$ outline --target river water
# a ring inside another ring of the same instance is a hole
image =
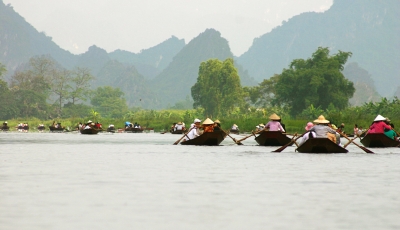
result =
[[[353,144],[348,145],[348,154],[310,154],[296,153],[293,147],[287,147],[282,153],[271,153],[276,147],[257,146],[253,138],[246,139],[241,146],[235,145],[229,137],[222,142],[222,146],[213,147],[172,145],[181,135],[150,133],[135,134],[127,133],[84,135],[73,133],[0,133],[0,230],[73,229],[257,229],[400,229],[400,148],[372,149],[376,154],[368,154]],[[343,139],[343,145],[348,141]]]

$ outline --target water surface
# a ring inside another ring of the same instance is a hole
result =
[[[271,153],[276,147],[258,147],[253,138],[247,139],[242,146],[235,145],[229,137],[218,147],[172,145],[181,135],[150,133],[137,134],[127,133],[88,135],[72,133],[0,133],[0,230],[21,229],[194,229],[387,229],[400,229],[400,148],[372,149],[377,154],[368,154],[353,144],[348,145],[348,154],[310,154],[296,153],[291,146],[280,153]],[[344,145],[348,140],[342,139]]]

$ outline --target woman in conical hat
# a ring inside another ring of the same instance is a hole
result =
[[[285,132],[285,129],[284,129],[279,121],[280,119],[280,117],[274,113],[269,118],[270,120],[265,126],[266,129],[269,129],[269,131],[278,131]]]
[[[220,121],[218,119],[214,121],[214,131],[220,131],[221,129]]]
[[[205,120],[204,121],[202,125],[203,125],[203,128],[204,132],[213,132],[214,128],[214,121],[213,121],[209,118],[208,118]]]
[[[393,128],[385,122],[386,118],[380,115],[378,115],[374,120],[374,121],[370,127],[367,133],[384,133],[384,131],[385,129],[390,130]]]
[[[322,115],[320,115],[315,121],[314,119],[314,123],[317,123],[308,131],[316,133],[315,134],[315,137],[320,138],[328,138],[333,141],[335,144],[336,142],[336,131],[331,128],[328,126],[329,122],[329,120],[326,120],[324,116]],[[328,133],[332,134],[334,134],[329,137],[328,137]]]

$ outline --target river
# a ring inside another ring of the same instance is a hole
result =
[[[280,153],[270,152],[278,147],[259,147],[251,137],[238,146],[228,136],[220,147],[171,145],[182,135],[151,133],[134,134],[128,133],[85,135],[74,133],[0,133],[0,230],[85,229],[205,229],[210,230],[231,229],[297,229],[301,230],[320,229],[400,229],[400,148],[371,149],[376,154],[368,154],[353,144],[348,145],[348,154],[306,154],[294,152],[295,147],[288,147]],[[344,145],[348,140],[342,139]]]

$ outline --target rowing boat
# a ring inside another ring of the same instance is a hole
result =
[[[396,147],[400,145],[400,142],[394,140],[382,133],[368,133],[365,137],[361,139],[361,143],[366,147],[370,147],[372,148],[376,147],[380,148],[389,147]]]
[[[259,133],[259,134],[255,139],[258,144],[262,146],[282,146],[287,144],[292,140],[280,131],[269,131],[263,130],[263,131]]]
[[[178,130],[172,131],[173,130],[169,131],[172,133],[170,134],[183,134],[184,132],[184,130]]]
[[[349,151],[348,150],[338,145],[327,138],[310,138],[295,150],[301,153],[346,153]]]
[[[94,129],[90,128],[92,129],[81,129],[80,132],[82,134],[87,134],[91,135],[92,134],[96,134],[102,130],[100,129]]]
[[[65,128],[63,127],[59,127],[57,128],[53,126],[49,126],[50,132],[63,132]]]
[[[136,133],[142,133],[144,129],[142,128],[127,127],[125,128],[125,132]]]
[[[206,132],[197,137],[196,138],[181,142],[182,145],[201,145],[216,146],[220,144],[225,138],[227,135],[225,132],[221,131],[215,131],[213,132]]]
[[[239,130],[237,129],[232,129],[228,132],[234,134],[239,134]]]

